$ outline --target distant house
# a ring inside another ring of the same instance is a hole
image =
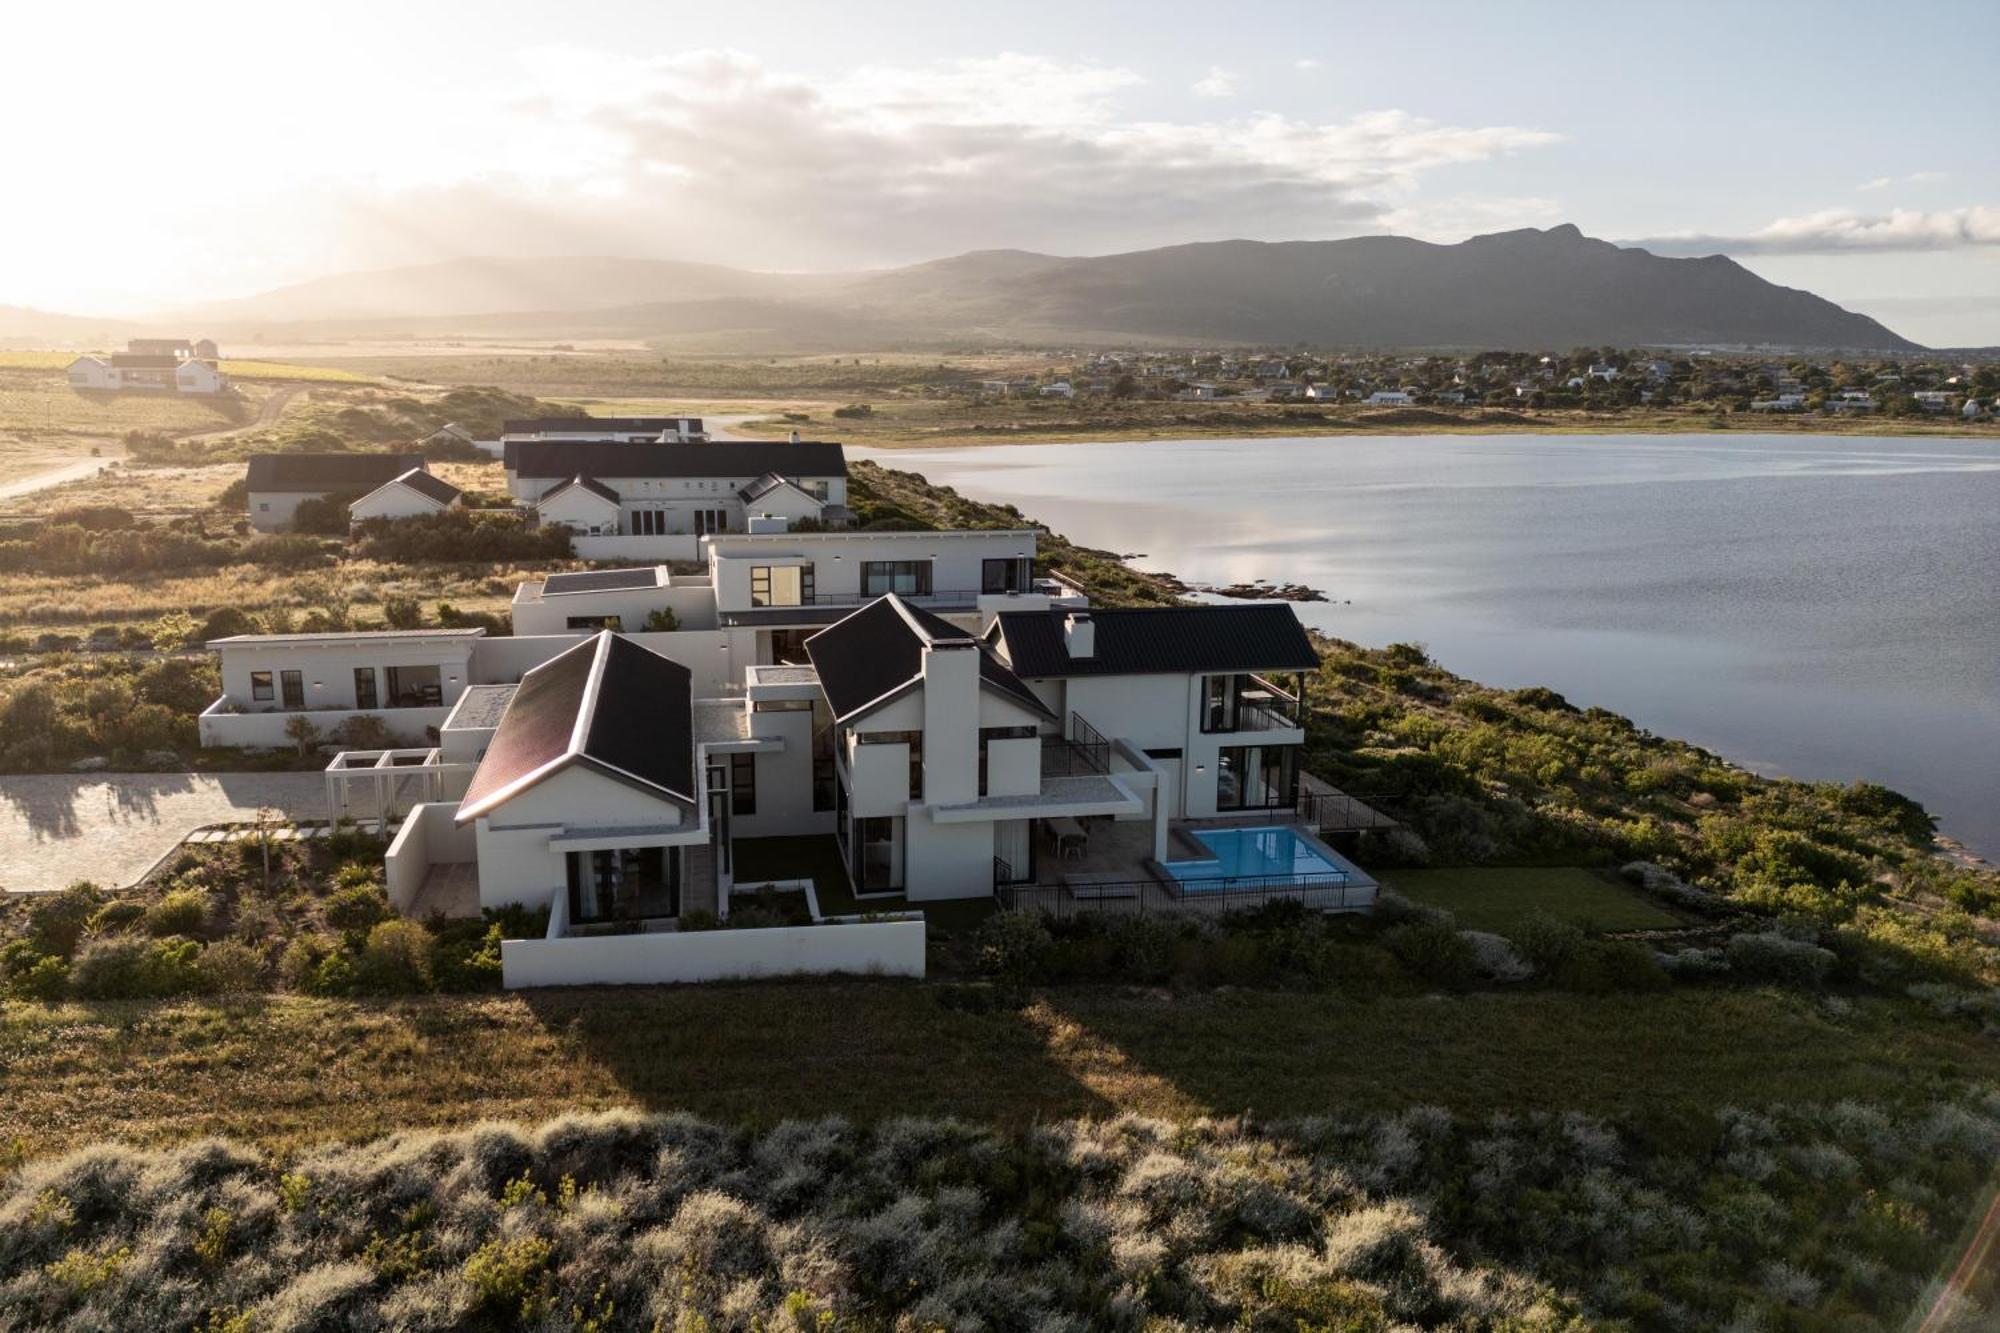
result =
[[[1267,391],[1268,397],[1271,401],[1294,401],[1300,399],[1304,393],[1302,386],[1292,382],[1282,382],[1270,385]]]
[[[374,519],[392,520],[433,515],[461,506],[463,497],[460,489],[420,468],[414,466],[351,503],[349,510],[350,523],[359,523]]]
[[[440,447],[449,448],[478,447],[480,443],[470,429],[457,422],[450,422],[436,430],[419,442],[421,447]],[[489,452],[499,453],[499,448],[489,441],[486,447]]]
[[[1213,383],[1199,382],[1190,385],[1177,396],[1184,398],[1198,400],[1212,400],[1218,396],[1217,386]]]
[[[503,422],[501,438],[503,447],[514,442],[627,443],[685,443],[706,441],[708,437],[702,417],[596,417],[585,415],[575,417],[532,419],[511,419]]]
[[[1847,389],[1841,391],[1827,400],[1826,406],[1829,410],[1839,412],[1864,412],[1873,410],[1876,405],[1871,393],[1865,390]]]
[[[1929,412],[1942,412],[1948,409],[1953,395],[1944,390],[1923,390],[1915,392],[1912,396],[1917,405]]]
[[[67,378],[74,389],[93,391],[165,391],[194,394],[219,394],[229,391],[229,377],[218,369],[216,344],[208,338],[193,342],[183,339],[130,339],[126,351],[103,356],[85,355],[68,365]]]
[[[1063,380],[1039,387],[1039,396],[1046,398],[1053,398],[1072,399],[1075,395],[1075,390],[1069,381]]]
[[[831,526],[847,523],[847,467],[839,443],[794,441],[719,441],[703,443],[508,442],[504,458],[510,492],[518,502],[535,505],[543,522],[560,522],[582,533],[646,537],[692,536],[751,530],[752,521],[764,516],[790,523],[809,518]],[[673,556],[681,541],[632,552],[638,558]],[[575,495],[581,479],[596,483]]]
[[[1339,390],[1333,384],[1322,382],[1316,382],[1306,386],[1304,390],[1305,398],[1312,401],[1330,402],[1338,400]]]
[[[1792,412],[1804,410],[1806,396],[1802,393],[1781,393],[1770,399],[1755,400],[1750,404],[1752,411],[1769,412]]]
[[[1369,394],[1365,402],[1371,406],[1411,406],[1415,400],[1410,392],[1403,390],[1379,390]]]
[[[249,521],[259,531],[278,531],[290,526],[302,501],[343,495],[361,497],[370,494],[413,469],[427,469],[420,456],[404,453],[292,453],[251,455],[246,476]]]
[[[1981,416],[1981,408],[1977,399],[1968,397],[1965,401],[1961,410],[1962,417],[1967,420],[1974,420]]]
[[[214,362],[197,359],[189,359],[179,362],[174,371],[174,386],[178,392],[193,394],[218,394],[228,391],[229,379]]]
[[[1615,381],[1619,375],[1618,368],[1606,363],[1591,364],[1587,372],[1587,376],[1606,382]]]
[[[615,489],[591,477],[577,475],[557,483],[541,496],[535,506],[539,523],[550,525],[558,525],[582,535],[607,535],[620,533],[623,511],[621,497]]]

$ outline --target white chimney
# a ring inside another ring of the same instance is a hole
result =
[[[930,640],[922,648],[923,700],[923,800],[932,804],[976,801],[981,654],[976,642],[969,638]]]
[[[801,434],[796,430],[790,431],[789,442],[793,444],[801,443]]]
[[[1073,610],[1066,613],[1064,623],[1064,637],[1067,654],[1073,659],[1090,659],[1094,657],[1094,625],[1088,611]]]

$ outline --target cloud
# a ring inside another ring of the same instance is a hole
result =
[[[1755,232],[1737,236],[1682,233],[1626,242],[1663,254],[1820,254],[1937,251],[2000,245],[2000,207],[1978,205],[1954,209],[1931,211],[1895,209],[1885,213],[1866,214],[1850,209],[1830,209],[1795,218],[1782,218]]]
[[[1319,69],[1321,62],[1313,58],[1301,58],[1294,61],[1294,69],[1301,71],[1310,71]]]
[[[569,53],[543,53],[538,62],[546,87],[520,100],[512,115],[562,149],[528,171],[484,172],[415,191],[373,193],[350,201],[337,220],[351,243],[366,235],[390,263],[468,253],[625,253],[792,270],[897,263],[982,247],[1021,246],[1066,253],[1099,252],[1226,235],[1294,239],[1376,230],[1434,171],[1543,146],[1557,136],[1530,127],[1445,125],[1391,109],[1329,122],[1269,114],[1177,120],[1129,120],[1118,100],[1143,80],[1125,68],[1015,55],[910,68],[863,68],[829,81],[789,75],[740,52],[706,51],[604,67],[582,80]]]
[[[1899,177],[1887,175],[1875,177],[1856,186],[1857,191],[1866,192],[1878,191],[1897,184],[1920,184],[1937,182],[1948,178],[1948,173],[1940,171],[1919,171]]]
[[[1237,75],[1217,65],[1209,69],[1206,75],[1191,85],[1191,90],[1196,96],[1214,99],[1233,97],[1237,90]]]

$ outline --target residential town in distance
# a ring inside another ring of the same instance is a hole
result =
[[[1991,418],[2000,401],[2000,365],[1991,360],[1951,362],[1940,359],[1858,360],[1766,356],[1739,352],[1670,352],[1599,348],[1570,351],[1486,352],[1461,356],[1221,350],[1050,353],[1050,366],[1041,373],[966,379],[928,386],[925,392],[982,398],[1111,399],[1260,402],[1387,407],[1582,409],[1601,412],[1644,407],[1703,406],[1732,411],[1894,416],[1952,414],[1970,420]]]

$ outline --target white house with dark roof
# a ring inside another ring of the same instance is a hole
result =
[[[462,506],[463,494],[460,489],[419,467],[412,467],[349,504],[349,522],[357,524],[373,520],[393,520],[431,516]]]
[[[222,688],[219,697],[199,716],[199,735],[203,746],[283,747],[293,743],[286,730],[293,717],[302,717],[322,736],[331,737],[347,721],[361,715],[379,718],[396,738],[416,744],[441,725],[473,677],[473,655],[484,634],[483,628],[243,635],[210,641],[206,646],[217,654]]]
[[[520,441],[580,443],[616,442],[620,443],[701,442],[709,438],[702,418],[689,416],[657,417],[603,417],[581,415],[564,417],[509,419],[502,424],[501,442]]]
[[[419,455],[407,453],[356,453],[277,453],[252,455],[247,462],[246,479],[248,512],[251,525],[261,531],[279,531],[291,526],[301,501],[337,497],[361,498],[412,470],[427,471],[427,465]]]
[[[577,554],[590,559],[694,559],[694,537],[715,533],[790,527],[807,518],[829,527],[847,523],[847,470],[842,447],[838,443],[795,441],[611,442],[531,439],[507,441],[504,456],[510,495],[535,509],[541,522],[562,523],[580,532]]]

